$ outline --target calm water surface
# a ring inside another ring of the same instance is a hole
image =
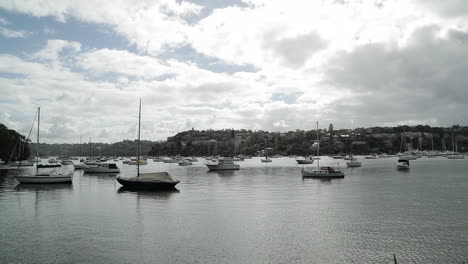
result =
[[[0,263],[392,263],[393,252],[397,254],[400,263],[468,263],[468,160],[422,159],[412,162],[410,172],[400,172],[395,169],[396,158],[363,160],[363,168],[345,169],[346,178],[327,181],[301,178],[300,167],[293,158],[275,158],[271,164],[262,164],[259,158],[239,162],[242,170],[231,172],[208,172],[203,159],[189,167],[180,167],[176,164],[152,163],[142,167],[142,172],[165,170],[181,180],[177,187],[178,191],[169,192],[129,191],[122,189],[115,179],[115,175],[103,174],[85,174],[81,171],[75,171],[72,185],[21,185],[10,175],[0,175]],[[123,175],[137,172],[135,166],[121,165]],[[337,162],[324,157],[321,164]]]

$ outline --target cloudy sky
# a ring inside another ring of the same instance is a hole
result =
[[[202,0],[182,1],[172,0],[146,1],[124,0],[39,0],[35,1],[1,0],[0,5],[0,122],[24,133],[28,132],[37,107],[41,107],[41,136],[43,142],[78,142],[80,137],[103,142],[112,142],[135,138],[138,112],[138,99],[143,99],[142,139],[159,140],[189,128],[202,129],[238,128],[284,131],[313,128],[317,119],[323,128],[332,122],[337,129],[379,125],[420,124],[447,126],[454,124],[467,124],[468,103],[468,5],[466,0],[288,0]]]

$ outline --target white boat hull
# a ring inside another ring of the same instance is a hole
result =
[[[21,183],[71,183],[72,181],[72,176],[70,173],[70,175],[50,176],[24,176],[26,175],[20,176],[15,176],[16,180],[17,180]]]

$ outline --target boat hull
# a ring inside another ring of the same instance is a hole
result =
[[[131,188],[138,188],[159,189],[169,189],[176,188],[174,187],[178,184],[178,180],[177,182],[170,182],[156,181],[148,182],[135,181],[119,177],[118,176],[117,180],[120,184],[126,187]]]
[[[210,164],[206,164],[206,165],[210,171],[217,170],[238,170],[240,169],[240,165],[235,164],[231,165],[224,165]]]
[[[357,162],[353,163],[346,163],[347,165],[347,167],[361,167],[362,163],[361,165],[361,162]]]
[[[85,168],[82,170],[86,173],[120,173],[120,169],[116,169],[98,168]]]
[[[409,166],[399,165],[396,166],[397,170],[408,170],[411,168]]]
[[[36,184],[45,183],[71,183],[72,181],[72,176],[70,175],[65,175],[61,176],[15,176],[16,180],[17,180],[21,183],[38,183]]]
[[[301,170],[303,178],[344,178],[344,173],[340,171],[335,171],[331,172],[327,170],[309,171],[308,171],[304,169]]]
[[[298,164],[313,164],[314,160],[296,160]]]

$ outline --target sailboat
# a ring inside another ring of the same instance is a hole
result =
[[[260,162],[267,163],[272,162],[272,159],[268,158],[267,140],[266,138],[265,141],[265,151],[264,149],[265,158],[260,160],[262,161]]]
[[[116,179],[120,184],[126,187],[135,188],[150,188],[155,189],[174,188],[180,181],[174,178],[167,172],[158,172],[144,173],[140,173],[140,162],[137,162],[137,172],[136,176],[132,177],[126,177],[118,176]],[[140,159],[140,144],[141,116],[141,100],[140,98],[139,111],[138,134],[138,142],[137,161],[141,160]]]
[[[430,158],[436,158],[438,156],[434,149],[434,139],[432,134],[431,145],[432,145],[432,149],[431,151],[427,153],[427,157]]]
[[[450,155],[446,155],[447,159],[464,159],[464,155],[458,153],[457,144],[457,143],[454,139],[454,135],[452,131],[452,154]]]
[[[315,170],[308,170],[303,167],[301,170],[302,176],[305,178],[309,177],[310,178],[344,178],[344,173],[339,170],[329,166],[326,166],[320,167],[320,162],[321,161],[317,160],[317,169]],[[318,126],[318,122],[316,123],[317,135],[317,157],[319,157],[320,151],[320,143]]]
[[[15,175],[15,179],[21,183],[71,183],[72,181],[73,171],[70,171],[68,174],[58,173],[56,171],[44,173],[39,173],[39,168],[36,164],[36,171],[34,175]],[[39,154],[39,146],[40,112],[40,107],[38,107],[38,118],[37,141],[37,153],[36,157],[38,160]]]

